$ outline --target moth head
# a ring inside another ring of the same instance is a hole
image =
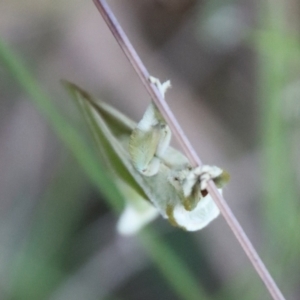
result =
[[[183,187],[185,180],[186,182],[187,177],[190,172],[190,166],[188,165],[184,165],[182,166],[177,168],[170,171],[170,173],[168,177],[168,180],[173,187],[179,192],[183,192]]]

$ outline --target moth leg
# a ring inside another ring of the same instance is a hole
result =
[[[199,182],[199,175],[195,173],[193,168],[187,165],[180,167],[171,171],[168,179],[170,183],[174,187],[178,194],[182,202],[183,207],[187,210],[190,211],[194,209],[199,201],[201,197],[201,192]]]
[[[217,186],[218,188],[222,188],[229,180],[229,174],[225,171],[216,166],[204,165],[203,166],[195,168],[194,172],[199,176],[200,182],[200,187],[201,191],[203,191],[207,189],[207,185],[209,181],[209,180],[213,180]]]
[[[157,146],[156,153],[155,152],[156,157],[161,158],[164,156],[166,151],[170,144],[172,135],[171,131],[168,125],[166,124],[161,124],[160,127],[160,138],[159,142]]]
[[[129,153],[134,167],[142,174],[146,176],[152,176],[157,174],[159,170],[161,160],[169,146],[171,138],[171,133],[170,129],[154,103],[152,102],[148,107],[141,120],[131,134],[129,144]],[[164,97],[166,91],[170,86],[170,80],[162,83],[156,78],[150,76],[149,80],[156,85],[163,97]]]
[[[167,149],[169,146],[171,139],[171,131],[169,127],[165,121],[156,107],[155,107],[157,111],[156,112],[156,116],[159,121],[160,131],[161,136],[157,147],[156,156],[158,157],[162,157],[165,153]],[[151,83],[155,84],[161,94],[163,98],[165,98],[165,94],[167,90],[171,87],[171,83],[169,79],[163,83],[160,82],[160,80],[154,77],[150,76],[149,79]]]
[[[140,128],[139,124],[133,131],[130,137],[129,146],[129,153],[131,158],[131,162],[137,171],[146,176],[151,176],[156,175],[158,171],[160,166],[160,159],[156,157],[157,148],[160,140],[160,131],[155,127],[150,127],[147,131]]]
[[[204,166],[193,168],[189,166],[185,166],[179,169],[172,171],[169,177],[169,181],[175,188],[181,197],[183,206],[186,210],[191,211],[196,207],[199,201],[207,195],[207,191],[206,190],[209,180],[213,180],[218,188],[222,188],[229,180],[229,174],[221,169],[215,166],[204,165]]]
[[[165,95],[165,94],[167,90],[167,89],[171,87],[171,83],[170,80],[168,80],[163,83],[161,83],[159,79],[152,76],[150,76],[149,79],[149,81],[155,85],[156,85],[156,86],[164,99]]]

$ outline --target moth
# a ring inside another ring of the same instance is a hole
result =
[[[74,84],[65,81],[65,85],[76,101],[91,129],[106,166],[111,173],[118,188],[124,197],[125,201],[125,206],[117,224],[117,229],[120,234],[127,235],[135,234],[147,224],[156,218],[159,214],[173,225],[188,231],[194,231],[202,229],[218,216],[220,212],[213,200],[206,190],[208,181],[212,179],[222,194],[222,187],[229,181],[229,174],[218,167],[206,165],[192,169],[187,159],[181,152],[170,146],[171,136],[171,131],[168,125],[153,102],[149,105],[140,122],[136,123],[113,107],[101,101],[95,99],[86,92]],[[163,97],[170,86],[170,80],[163,83],[151,76],[149,80],[156,86]]]

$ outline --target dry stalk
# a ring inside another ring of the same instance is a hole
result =
[[[134,68],[148,92],[167,122],[173,133],[180,143],[192,166],[196,167],[197,166],[202,165],[202,163],[180,126],[172,112],[154,84],[149,81],[149,74],[147,70],[133,47],[125,33],[110,9],[105,0],[93,0],[95,4],[119,45]],[[285,299],[274,280],[265,266],[252,244],[239,223],[225,200],[218,191],[213,181],[210,181],[208,185],[208,191],[220,210],[223,216],[239,242],[263,282],[274,300],[285,300]]]

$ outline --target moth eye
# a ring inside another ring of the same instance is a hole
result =
[[[208,191],[206,190],[202,190],[204,191],[201,191],[202,196],[204,197],[208,195]]]
[[[179,178],[178,177],[174,177],[175,182],[176,181],[179,181]]]

